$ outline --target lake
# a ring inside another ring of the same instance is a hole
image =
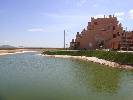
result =
[[[133,71],[124,70],[120,69],[113,68],[109,68],[106,66],[101,65],[83,61],[71,59],[54,58],[46,57],[42,56],[37,53],[21,53],[23,54],[19,54],[0,56],[0,100],[133,100]]]

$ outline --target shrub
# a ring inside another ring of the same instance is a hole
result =
[[[56,55],[65,55],[78,56],[82,56],[93,57],[97,57],[98,58],[107,60],[116,62],[122,64],[131,64],[129,65],[133,64],[133,53],[122,53],[114,51],[109,51],[95,50],[86,50],[88,51],[82,50],[84,51],[45,51],[41,54]]]

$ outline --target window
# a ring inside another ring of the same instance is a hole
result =
[[[113,26],[113,30],[115,30],[115,26]]]
[[[122,37],[124,34],[125,33],[122,33]]]
[[[94,25],[97,25],[97,22],[94,22]]]
[[[116,34],[113,34],[113,38],[116,38]]]

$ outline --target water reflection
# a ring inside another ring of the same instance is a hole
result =
[[[0,57],[0,96],[1,96],[0,100],[132,100],[133,96],[133,86],[132,81],[133,73],[128,71],[123,71],[116,69],[112,69],[104,66],[77,60],[68,59],[56,58],[52,58],[40,56],[33,53],[28,53],[24,54],[19,54]]]
[[[112,70],[108,68],[103,68],[105,69],[101,68],[97,69],[97,67],[93,67],[92,69],[93,73],[94,74],[92,79],[91,82],[91,86],[94,87],[94,90],[100,92],[106,92],[113,93],[117,92],[117,91],[119,88],[120,72],[116,70]],[[97,71],[94,70],[98,69],[97,70]]]
[[[5,100],[1,95],[0,96],[0,100]]]
[[[118,90],[120,85],[119,83],[121,78],[120,76],[121,72],[120,74],[120,70],[117,69],[107,68],[105,66],[99,65],[92,63],[84,62],[80,61],[79,63],[80,67],[77,66],[75,67],[78,67],[78,71],[75,71],[78,79],[81,83],[81,84],[85,84],[85,85],[88,89],[92,89],[90,90],[94,92],[100,92],[98,93],[102,92],[111,93],[116,93]]]

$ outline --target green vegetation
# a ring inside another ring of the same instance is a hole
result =
[[[113,51],[109,51],[95,50],[91,51],[93,50],[89,51],[63,51],[59,50],[61,51],[45,51],[41,54],[56,55],[64,55],[79,56],[93,57],[97,57],[98,58],[107,60],[116,62],[122,64],[126,64],[133,65],[133,53],[124,53]]]

